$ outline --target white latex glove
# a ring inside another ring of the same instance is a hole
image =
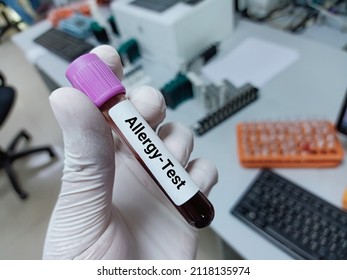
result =
[[[50,222],[46,238],[43,257],[47,259],[195,259],[198,230],[190,226],[180,215],[118,139],[114,140],[110,129],[101,113],[84,94],[73,88],[61,88],[51,93],[50,102],[54,113],[64,135],[65,161],[61,191]],[[204,193],[208,193],[217,180],[217,171],[211,163],[203,159],[198,159],[188,162],[193,146],[193,134],[185,127],[176,123],[171,123],[160,126],[158,134],[172,154],[185,166],[192,178]],[[127,96],[151,126],[155,129],[165,118],[165,104],[162,94],[153,88],[145,86],[135,90]],[[115,50],[108,46],[102,46],[93,50],[112,70],[121,80],[122,70],[119,56]]]

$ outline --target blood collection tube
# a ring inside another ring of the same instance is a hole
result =
[[[90,53],[80,57],[70,64],[66,72],[66,75],[72,86],[84,92],[99,109],[102,113],[111,129],[113,129],[121,140],[147,172],[152,179],[185,219],[189,224],[197,228],[202,228],[208,226],[212,221],[214,217],[214,209],[212,205],[209,201],[199,189],[182,166],[169,152],[161,140],[139,113],[125,95],[125,89],[107,65],[103,63],[97,55]]]

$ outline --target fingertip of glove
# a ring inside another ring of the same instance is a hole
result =
[[[176,122],[171,122],[163,125],[159,128],[158,132],[158,136],[162,139],[166,146],[176,159],[184,166],[185,166],[188,161],[194,146],[194,136],[191,130],[187,127],[180,123]]]
[[[198,158],[188,163],[187,170],[192,178],[200,188],[200,189],[204,194],[208,195],[212,188],[218,181],[218,173],[217,169],[214,164],[210,161],[206,159],[202,158]]]
[[[123,77],[123,69],[120,56],[116,49],[114,47],[107,45],[100,45],[91,50],[91,53],[93,53],[97,55],[113,72],[117,77],[121,81]]]
[[[88,103],[87,99],[88,99],[83,93],[76,89],[68,87],[63,87],[57,89],[51,93],[49,97],[49,101],[53,110],[62,109],[67,109],[72,106],[75,110],[79,108],[80,107],[85,106],[84,103]],[[75,105],[79,104],[79,106]]]
[[[163,111],[167,108],[166,107],[165,101],[161,92],[150,86],[144,85],[136,88],[129,93],[128,96],[130,100],[135,103],[142,103],[154,105],[158,107]]]
[[[67,96],[69,91],[74,91],[74,89],[72,88],[62,87],[55,90],[50,94],[49,99],[50,104],[54,112],[55,112],[61,108],[66,102]]]
[[[156,127],[159,123],[163,121],[166,115],[166,105],[163,96],[159,91],[152,87],[148,86],[141,86],[132,90],[134,91],[129,92],[128,97],[140,113],[148,122],[152,127]]]
[[[56,90],[52,92],[49,98],[50,103],[54,114],[58,122],[62,127],[70,127],[74,124],[79,127],[85,127],[91,125],[96,122],[100,122],[102,120],[102,116],[100,112],[96,107],[83,93],[76,89],[67,87],[63,87]]]

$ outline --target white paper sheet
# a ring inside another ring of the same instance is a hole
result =
[[[202,68],[202,71],[205,76],[213,82],[217,83],[226,78],[238,88],[248,82],[257,87],[261,88],[276,75],[288,67],[299,58],[299,54],[296,50],[255,37],[249,37],[239,44],[239,45],[223,58],[213,61]]]

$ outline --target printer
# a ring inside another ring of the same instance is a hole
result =
[[[174,69],[179,69],[183,65],[210,46],[227,38],[232,34],[234,27],[234,13],[233,0],[122,0],[114,0],[111,5],[111,10],[115,17],[117,26],[122,39],[126,40],[131,38],[136,39],[140,46],[141,52],[143,56],[167,65]]]

